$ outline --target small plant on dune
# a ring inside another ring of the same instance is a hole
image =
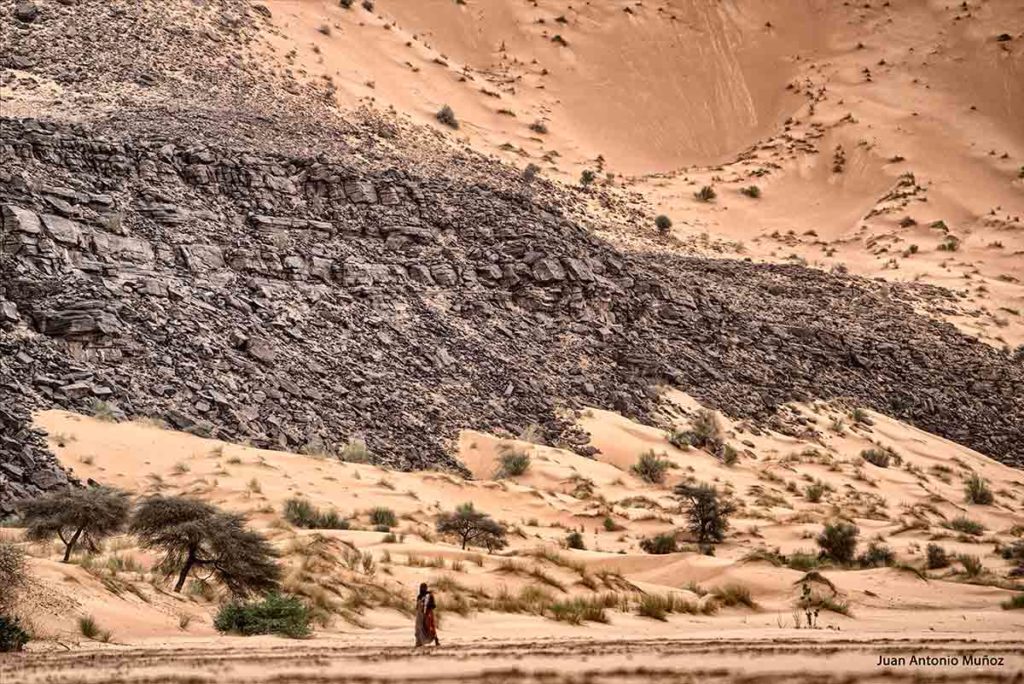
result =
[[[557,601],[550,604],[547,608],[547,612],[552,619],[575,625],[579,625],[585,622],[591,622],[608,623],[604,605],[597,599],[575,598],[562,601]]]
[[[703,483],[696,486],[681,484],[675,488],[675,493],[685,504],[689,530],[700,543],[721,542],[729,525],[729,517],[737,509],[731,501],[721,498],[713,486]]]
[[[749,588],[744,585],[735,583],[730,583],[713,589],[711,595],[722,605],[729,607],[741,605],[749,608],[756,609],[757,605],[753,599]]]
[[[531,123],[529,127],[531,131],[540,134],[546,134],[550,131],[547,126],[543,121],[538,120]]]
[[[78,618],[78,625],[80,633],[87,639],[104,642],[108,642],[112,637],[111,633],[107,630],[101,629],[95,619],[90,615],[86,615]]]
[[[882,447],[863,450],[861,454],[862,459],[880,468],[888,468],[891,462],[897,465],[902,465],[902,459],[891,447]]]
[[[985,529],[983,525],[962,515],[960,515],[943,524],[947,528],[960,533],[973,536],[979,536],[984,533]]]
[[[338,459],[343,462],[358,464],[369,464],[372,460],[372,455],[366,444],[362,439],[352,438],[345,445],[338,453]]]
[[[179,573],[174,592],[180,592],[192,570],[201,570],[220,581],[232,594],[241,596],[275,590],[280,572],[274,560],[277,554],[261,534],[246,528],[244,516],[223,511],[210,504],[194,498],[156,495],[144,499],[137,508],[130,524],[130,532],[138,538],[144,548],[164,550],[165,556],[158,567],[168,574]]]
[[[22,589],[26,586],[28,579],[25,555],[21,548],[8,541],[0,541],[0,615],[9,613],[13,610]]]
[[[586,187],[590,185],[596,180],[596,176],[595,172],[589,169],[585,169],[581,174],[579,184]]]
[[[933,543],[929,543],[926,548],[926,562],[927,568],[932,570],[946,568],[951,564],[951,560],[945,549],[937,544]]]
[[[854,558],[858,541],[859,529],[856,525],[847,522],[839,521],[832,523],[828,523],[816,539],[817,543],[821,550],[821,556],[842,564],[850,563]]]
[[[826,487],[820,482],[815,482],[805,487],[804,494],[808,502],[812,503],[816,503],[820,502],[826,491]]]
[[[969,503],[984,505],[991,505],[994,501],[994,496],[986,481],[978,473],[972,473],[970,477],[965,480],[965,500]]]
[[[304,499],[293,496],[284,503],[283,514],[286,520],[295,526],[310,529],[347,529],[351,526],[348,521],[340,517],[336,511],[332,510],[323,512]]]
[[[510,445],[504,444],[499,447],[498,462],[494,478],[498,479],[521,476],[529,470],[531,463],[531,459],[528,453],[524,451],[516,449]]]
[[[606,516],[603,521],[603,526],[606,531],[610,532],[621,531],[625,528],[614,520],[611,516]]]
[[[491,518],[488,514],[476,510],[472,503],[464,503],[453,512],[439,514],[436,526],[437,532],[444,534],[451,534],[459,538],[463,550],[470,544],[486,547],[490,551],[504,548],[507,544],[506,536],[507,532],[504,526]]]
[[[0,614],[0,653],[4,653],[21,651],[31,638],[30,634],[22,627],[18,618],[8,615]]]
[[[712,186],[703,186],[698,192],[694,193],[694,197],[699,201],[704,202],[712,202],[717,196],[717,194]]]
[[[665,215],[658,215],[655,219],[655,224],[657,231],[660,235],[668,235],[671,229],[673,224],[670,218]]]
[[[232,602],[221,607],[214,620],[214,626],[220,633],[229,633],[247,636],[263,634],[271,634],[293,638],[303,638],[309,636],[311,617],[308,607],[298,598],[273,593],[262,599],[246,602]]]
[[[677,552],[677,544],[675,535],[668,533],[662,533],[650,538],[643,539],[640,543],[640,547],[644,552],[654,555],[661,555],[673,553]]]
[[[97,419],[106,422],[116,422],[117,418],[117,413],[113,406],[108,402],[95,398],[91,400],[89,409],[92,416]]]
[[[586,548],[583,536],[579,531],[571,531],[566,537],[566,546],[571,549],[582,550]]]
[[[816,569],[819,565],[819,557],[812,553],[796,551],[790,554],[786,559],[786,566],[792,569],[807,572]]]
[[[375,507],[369,510],[370,523],[376,527],[387,528],[391,528],[397,526],[397,517],[395,513],[392,509],[385,507]]]
[[[455,129],[459,129],[459,123],[452,108],[446,104],[435,114],[437,120],[448,127]]]
[[[636,475],[646,482],[654,484],[659,484],[663,482],[667,471],[670,465],[670,461],[659,456],[652,450],[642,453],[636,463],[631,468]]]
[[[951,252],[958,251],[960,247],[960,239],[953,235],[946,235],[942,243],[938,246],[938,250]]]
[[[535,180],[541,171],[540,167],[533,163],[529,163],[523,171],[522,176],[523,181],[529,184]]]
[[[644,594],[637,605],[637,612],[640,616],[662,621],[667,620],[668,613],[672,612],[672,597],[653,594]]]
[[[864,408],[857,407],[852,410],[851,417],[854,423],[864,425],[870,426],[874,424],[873,419],[871,419],[870,415]]]
[[[1018,593],[1000,604],[1004,610],[1011,610],[1024,609],[1024,593]]]
[[[967,554],[960,554],[957,558],[963,568],[964,575],[969,578],[976,578],[983,574],[985,570],[979,557]]]
[[[373,0],[362,0],[361,6],[368,12],[373,12],[375,6]]]
[[[80,541],[92,549],[105,538],[121,531],[124,527],[130,511],[130,499],[125,492],[105,487],[91,487],[82,489],[69,489],[48,494],[26,501],[20,509],[26,526],[26,538],[36,541],[46,541],[57,536],[65,546],[63,562],[67,563]]]
[[[354,3],[354,0],[339,0],[339,3],[342,8],[346,9],[350,9]]]
[[[868,546],[867,550],[860,555],[857,559],[857,563],[861,566],[866,568],[887,567],[895,564],[895,555],[888,546],[872,541]]]
[[[740,193],[750,198],[757,199],[761,197],[761,191],[759,187],[754,185],[740,188]]]

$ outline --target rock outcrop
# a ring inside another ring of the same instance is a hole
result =
[[[395,468],[458,467],[450,445],[460,428],[517,430],[537,423],[548,441],[581,448],[586,445],[563,411],[593,404],[655,421],[657,383],[670,383],[731,414],[771,421],[779,405],[792,400],[843,398],[883,411],[1016,465],[1024,456],[1024,365],[944,325],[914,314],[911,303],[921,290],[789,267],[622,252],[596,238],[522,183],[480,183],[457,173],[420,176],[413,167],[386,168],[328,155],[304,158],[222,149],[193,140],[103,138],[78,127],[29,119],[0,121],[0,384],[4,389],[4,499],[62,483],[60,475],[24,431],[24,410],[45,405],[158,418],[179,429],[275,448],[328,452],[354,438],[364,439],[378,460]]]

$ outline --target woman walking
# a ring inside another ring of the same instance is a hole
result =
[[[440,645],[437,635],[435,611],[436,607],[435,600],[426,583],[421,583],[416,603],[415,635],[417,647],[432,643]]]

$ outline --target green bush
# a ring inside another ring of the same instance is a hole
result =
[[[595,172],[589,169],[585,169],[581,174],[580,180],[580,184],[584,186],[588,186],[596,180],[596,176]]]
[[[750,198],[757,199],[761,197],[761,191],[759,187],[754,185],[740,188],[740,193]]]
[[[895,562],[895,557],[893,552],[888,546],[875,542],[871,542],[866,551],[859,556],[857,560],[858,564],[865,568],[885,567],[892,566]]]
[[[515,477],[523,475],[529,470],[531,463],[531,458],[526,452],[512,448],[503,448],[498,458],[498,465],[495,476],[499,479],[509,477]]]
[[[826,487],[820,482],[815,482],[805,487],[804,493],[807,500],[812,503],[816,503],[820,502],[823,496],[826,491]]]
[[[833,523],[826,524],[823,530],[818,536],[816,540],[821,550],[821,556],[840,563],[848,563],[853,560],[858,542],[859,528],[855,525],[841,521]]]
[[[0,615],[0,653],[19,651],[26,645],[31,638],[27,631],[22,627],[16,617],[4,615]]]
[[[892,449],[887,447],[863,450],[860,455],[864,460],[878,467],[885,468],[889,467],[890,463],[894,463],[899,466],[902,462],[902,458]]]
[[[944,525],[954,531],[973,536],[979,536],[984,533],[985,527],[981,524],[962,515],[954,518]]]
[[[1001,607],[1005,610],[1024,609],[1024,593],[1018,593],[1009,599],[1001,603]]]
[[[326,512],[322,512],[305,499],[294,497],[287,500],[284,505],[283,514],[286,520],[295,526],[311,529],[349,529],[349,521],[341,518],[337,512],[333,510]]]
[[[710,202],[716,198],[717,194],[712,186],[703,186],[698,192],[694,193],[694,197],[699,201],[704,202]]]
[[[438,121],[447,126],[454,129],[459,129],[459,123],[455,115],[453,110],[449,105],[445,104],[435,115]]]
[[[685,483],[677,486],[674,491],[684,504],[688,522],[687,528],[700,543],[721,542],[729,526],[729,517],[737,509],[731,501],[719,497],[717,490],[711,485],[704,483],[694,486]],[[713,551],[707,554],[713,556]]]
[[[670,218],[665,215],[658,215],[655,219],[655,225],[659,234],[664,235],[668,235],[673,224]]]
[[[968,503],[984,505],[991,505],[994,501],[994,496],[986,481],[978,474],[974,472],[965,482],[965,498]]]
[[[377,527],[391,528],[397,526],[397,517],[393,510],[385,507],[376,507],[371,509],[369,514],[371,524]]]
[[[664,481],[666,472],[671,463],[666,459],[659,457],[652,449],[641,454],[637,462],[632,467],[632,471],[643,480],[649,483],[658,484]]]
[[[579,531],[573,531],[568,534],[566,538],[566,544],[569,549],[585,550],[585,544],[583,536]]]
[[[668,533],[662,533],[650,538],[645,539],[640,542],[640,546],[642,550],[649,554],[660,555],[674,553],[678,550],[675,535]]]
[[[929,543],[926,548],[927,564],[927,569],[940,569],[948,567],[951,563],[951,559],[945,549],[937,544],[933,543]]]
[[[265,634],[272,634],[294,638],[309,637],[311,616],[308,608],[296,597],[271,594],[260,600],[245,602],[231,602],[221,607],[214,620],[214,626],[220,633],[231,633],[246,636]]]

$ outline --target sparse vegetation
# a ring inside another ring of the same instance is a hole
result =
[[[986,480],[976,473],[972,473],[965,481],[965,500],[969,503],[984,505],[991,505],[994,501],[994,496]]]
[[[735,505],[730,501],[721,498],[713,486],[703,483],[696,486],[683,484],[676,487],[675,493],[684,503],[688,520],[688,529],[700,543],[721,542],[729,525],[729,517],[735,510]]]
[[[694,193],[694,197],[699,201],[704,202],[711,202],[717,197],[717,193],[712,186],[703,186],[698,192]]]
[[[503,445],[499,448],[498,463],[495,474],[495,478],[498,479],[521,476],[529,470],[531,463],[531,457],[526,452],[507,445]]]
[[[586,548],[583,536],[579,531],[571,531],[566,537],[566,546],[571,549],[584,550]]]
[[[8,541],[0,541],[0,615],[5,615],[12,611],[17,601],[19,594],[27,582],[27,571],[24,553],[21,548]]]
[[[491,551],[503,548],[507,545],[506,536],[507,532],[504,526],[493,520],[488,514],[475,510],[473,503],[465,503],[458,507],[454,512],[441,514],[438,518],[436,526],[437,531],[442,534],[452,534],[460,539],[462,550],[471,544],[484,547]]]
[[[302,601],[295,597],[273,593],[262,599],[248,602],[231,602],[221,607],[214,620],[214,626],[220,633],[229,633],[247,636],[263,634],[271,634],[293,638],[303,638],[309,636],[311,618],[309,609]]]
[[[369,519],[371,524],[378,528],[388,528],[383,531],[397,526],[397,517],[395,513],[392,509],[385,507],[375,507],[369,510]]]
[[[286,520],[295,526],[310,529],[348,529],[350,525],[348,520],[342,519],[336,511],[332,510],[323,512],[314,506],[307,500],[296,497],[286,500],[283,509],[283,515]]]
[[[1011,610],[1024,609],[1024,593],[1018,593],[1000,604],[1004,610]],[[0,644],[0,650],[2,650],[2,644]]]
[[[459,123],[452,108],[446,104],[435,114],[437,120],[443,124],[453,129],[459,129]]]
[[[954,531],[973,536],[979,536],[984,533],[985,528],[982,524],[968,518],[966,516],[960,515],[946,522],[944,526]]]
[[[759,187],[754,185],[740,188],[740,193],[750,198],[757,199],[761,197],[761,191]]]
[[[927,568],[932,570],[945,568],[951,566],[951,560],[945,549],[937,544],[933,543],[929,543],[926,548],[926,564]]]
[[[655,225],[657,230],[660,235],[668,235],[671,229],[673,224],[670,218],[665,215],[658,215],[655,219]]]
[[[868,547],[857,559],[857,563],[861,566],[866,568],[885,567],[891,566],[895,564],[895,555],[888,546],[873,541],[869,543]]]
[[[976,556],[967,554],[960,554],[957,558],[963,568],[964,575],[969,578],[975,578],[981,576],[985,570],[980,558]]]
[[[808,502],[813,503],[819,503],[827,490],[824,484],[819,482],[815,482],[806,486],[804,490],[804,495]]]
[[[659,484],[663,482],[667,471],[670,466],[670,461],[657,455],[653,450],[642,453],[636,463],[631,468],[636,475],[646,482],[654,484]]]
[[[563,601],[557,601],[550,604],[547,609],[548,615],[555,620],[575,625],[579,625],[585,622],[591,622],[608,623],[604,605],[596,599],[574,598]]]
[[[276,590],[279,571],[274,559],[276,554],[263,536],[245,527],[245,520],[241,515],[225,512],[205,502],[185,497],[155,495],[144,499],[139,505],[131,522],[130,531],[138,537],[143,547],[164,550],[165,556],[158,567],[168,574],[179,573],[174,591],[180,593],[192,569],[201,569],[221,582],[233,595],[242,596]]]
[[[656,555],[661,555],[673,553],[677,552],[677,544],[675,535],[668,533],[662,533],[650,538],[643,539],[640,543],[640,547],[645,553]]]
[[[817,543],[821,550],[821,556],[836,562],[844,564],[850,563],[854,558],[858,541],[859,529],[856,525],[847,522],[840,521],[832,523],[828,523],[816,539]]]
[[[343,462],[358,464],[366,464],[372,462],[372,455],[363,439],[351,438],[338,453],[338,459]]]
[[[24,628],[16,617],[4,614],[0,614],[0,653],[4,653],[21,651],[26,644],[30,641],[31,636]]]
[[[581,174],[580,181],[580,185],[585,186],[585,187],[590,185],[596,180],[596,176],[595,172],[589,169],[585,169]]]
[[[79,632],[87,639],[104,642],[109,642],[113,636],[110,631],[102,629],[91,615],[80,616],[78,622]]]
[[[727,607],[731,607],[741,605],[755,610],[757,606],[748,587],[744,585],[736,583],[729,583],[713,589],[711,594],[718,602]]]
[[[120,531],[124,528],[130,509],[130,499],[125,492],[105,487],[91,487],[61,490],[26,501],[20,509],[26,528],[26,537],[31,540],[46,541],[58,537],[65,546],[63,561],[68,563],[79,542],[94,550],[103,539]]]
[[[862,459],[880,468],[887,468],[892,462],[896,465],[902,464],[902,458],[890,447],[880,447],[863,450],[861,454]]]

